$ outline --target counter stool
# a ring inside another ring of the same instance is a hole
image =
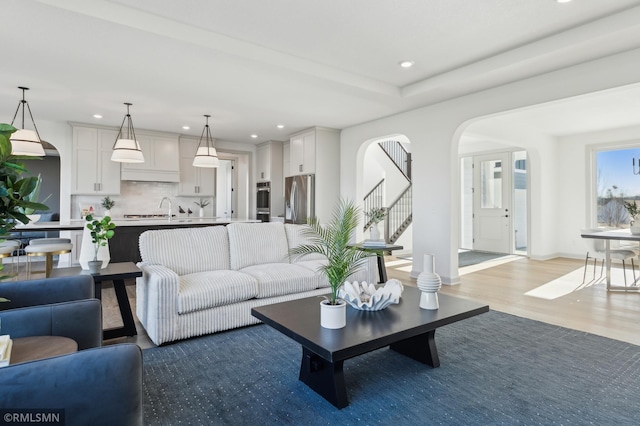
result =
[[[70,239],[64,238],[41,238],[39,239],[32,239],[29,244],[24,250],[27,255],[28,262],[27,269],[27,278],[30,278],[31,272],[31,257],[36,256],[45,256],[45,277],[49,278],[53,265],[53,255],[56,255],[70,253],[73,247]]]
[[[15,264],[14,260],[17,256],[18,262],[18,267],[17,268],[19,273],[19,251],[21,245],[19,241],[13,240],[6,240],[0,243],[0,260],[8,257],[12,257],[11,270],[12,274],[15,274],[15,268],[14,266]],[[12,253],[16,252],[15,257]]]

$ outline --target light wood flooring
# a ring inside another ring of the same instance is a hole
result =
[[[593,263],[589,265],[585,284],[582,284],[585,261],[563,258],[541,261],[530,260],[524,257],[512,257],[514,260],[504,263],[487,261],[485,266],[496,265],[488,268],[464,274],[465,267],[461,269],[461,284],[453,286],[443,285],[440,292],[487,303],[491,309],[539,321],[595,334],[635,344],[640,346],[640,292],[607,292],[603,279],[599,277],[599,267],[594,281],[593,276]],[[409,276],[410,264],[400,259],[387,259],[387,270],[389,278],[396,278],[407,284],[416,285],[416,280]],[[621,284],[623,278],[621,268],[615,266],[612,270],[612,277]],[[630,270],[628,266],[627,277],[632,282]]]
[[[579,260],[562,258],[543,261],[536,261],[521,257],[512,257],[505,263],[500,260],[461,269],[461,284],[453,286],[443,285],[440,292],[486,303],[494,310],[640,345],[640,292],[607,292],[601,278],[592,279],[593,265],[589,265],[586,284],[582,284],[584,262]],[[111,286],[105,285],[102,292],[103,308],[103,322],[105,328],[115,327],[122,324],[115,295]],[[409,285],[416,285],[416,280],[410,277],[411,261],[391,257],[386,257],[388,278],[396,278]],[[138,336],[109,340],[105,344],[132,342],[144,348],[154,346],[136,317]],[[131,280],[126,287],[135,318],[135,281]],[[621,268],[614,268],[613,275],[616,280],[622,280]],[[631,282],[631,271],[627,270],[628,277]]]

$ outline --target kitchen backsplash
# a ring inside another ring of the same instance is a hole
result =
[[[179,214],[179,205],[186,211],[189,207],[193,213],[192,215],[197,217],[200,209],[194,202],[199,201],[200,197],[177,196],[178,185],[174,183],[154,182],[122,181],[119,195],[109,196],[116,203],[111,210],[112,218],[121,218],[126,214],[168,214],[168,202],[164,202],[162,208],[157,207],[163,197],[169,197],[172,202],[172,210],[173,214],[186,217],[187,214]],[[105,209],[100,205],[104,196],[82,195],[72,195],[71,200],[71,219],[81,219],[81,206],[92,206],[98,215],[102,215]],[[211,202],[204,209],[204,217],[215,217],[215,197],[201,197]]]

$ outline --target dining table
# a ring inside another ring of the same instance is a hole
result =
[[[631,233],[629,229],[619,229],[617,230],[609,230],[594,232],[585,232],[581,233],[581,237],[584,238],[601,239],[605,241],[605,258],[606,280],[606,287],[607,291],[640,291],[639,278],[635,280],[630,286],[613,285],[611,282],[611,259],[610,255],[611,251],[611,241],[617,241],[640,242],[640,235]]]

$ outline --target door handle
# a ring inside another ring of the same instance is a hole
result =
[[[509,217],[509,215],[504,215],[504,217]]]

